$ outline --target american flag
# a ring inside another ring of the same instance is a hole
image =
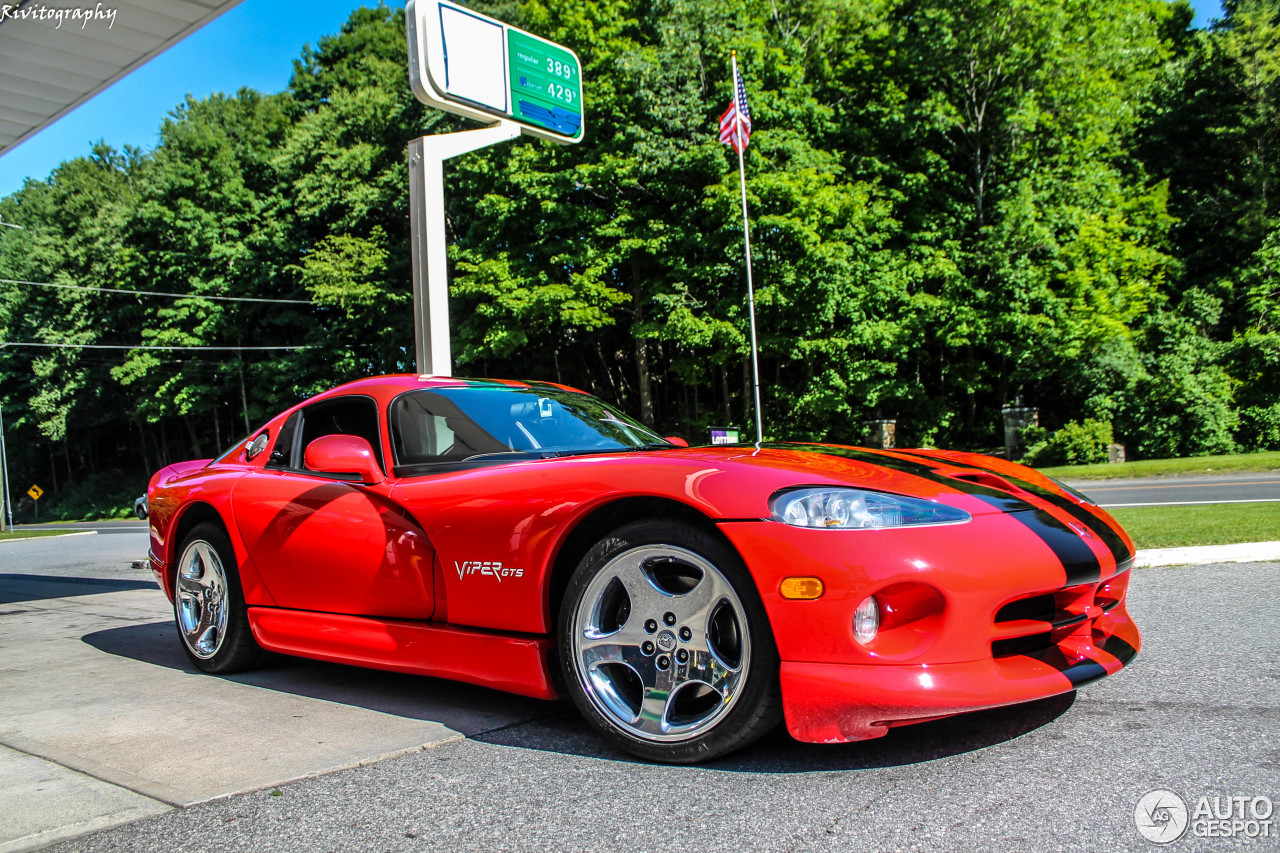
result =
[[[747,146],[752,128],[751,115],[747,100],[745,86],[741,76],[735,69],[736,79],[736,89],[735,94],[729,106],[720,118],[720,130],[719,141],[730,146],[738,153],[742,153]]]

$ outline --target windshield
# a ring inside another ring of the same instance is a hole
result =
[[[515,453],[548,456],[579,452],[606,452],[668,443],[646,427],[589,395],[548,388],[529,389],[482,387],[461,387],[407,392],[394,400],[389,415],[392,440],[397,465],[406,466],[459,461],[486,455]]]

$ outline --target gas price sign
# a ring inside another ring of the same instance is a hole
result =
[[[411,83],[416,96],[429,105],[480,120],[504,119],[520,123],[527,134],[562,143],[579,142],[584,134],[583,93],[581,64],[574,51],[445,0],[409,0],[406,11]]]
[[[577,57],[571,50],[509,28],[507,34],[509,84],[513,99],[512,117],[575,139],[580,138],[582,126],[582,86],[580,65]]]

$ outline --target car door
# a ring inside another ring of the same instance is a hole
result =
[[[429,620],[433,611],[432,580],[433,551],[427,537],[399,506],[389,499],[390,483],[367,486],[344,477],[308,470],[304,463],[305,446],[321,436],[337,434],[357,435],[369,441],[382,466],[382,442],[376,401],[361,394],[324,399],[300,409],[280,426],[267,462],[237,481],[231,498],[235,522],[253,563],[276,604],[285,608],[357,615]]]

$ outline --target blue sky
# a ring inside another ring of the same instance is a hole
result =
[[[285,2],[278,0],[247,0],[0,158],[0,198],[18,189],[26,177],[45,178],[60,162],[86,154],[97,139],[119,148],[127,144],[147,149],[154,146],[162,119],[190,93],[199,99],[216,91],[233,92],[246,85],[268,93],[285,88],[292,71],[292,60],[299,56],[303,44],[315,44],[321,36],[336,32],[354,7],[374,4],[377,0],[316,0]],[[1191,0],[1199,27],[1220,13],[1219,0]]]
[[[246,0],[242,3],[0,158],[0,198],[19,188],[26,177],[45,178],[60,162],[87,154],[94,142],[100,139],[117,148],[127,144],[145,148],[154,147],[162,119],[190,93],[199,99],[217,91],[234,92],[245,85],[268,93],[284,90],[292,73],[292,61],[300,55],[303,44],[316,44],[320,37],[337,32],[355,7],[376,4],[377,0],[288,0]]]

